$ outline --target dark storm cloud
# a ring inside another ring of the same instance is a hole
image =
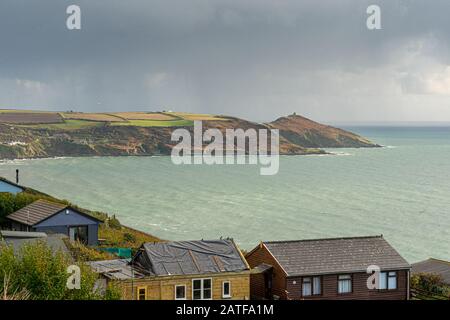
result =
[[[294,1],[182,0],[147,1],[89,0],[80,1],[42,0],[38,1],[3,0],[0,5],[0,107],[38,107],[57,110],[74,109],[88,111],[139,110],[156,110],[167,109],[237,115],[259,120],[268,120],[276,116],[295,111],[320,120],[338,121],[353,120],[442,120],[443,114],[450,120],[450,111],[446,101],[450,92],[450,68],[449,53],[450,23],[447,16],[450,6],[449,1],[373,1],[351,0]],[[66,9],[69,4],[78,4],[82,11],[82,31],[70,31],[65,28]],[[382,30],[370,31],[366,28],[366,8],[371,4],[378,4],[382,11]]]

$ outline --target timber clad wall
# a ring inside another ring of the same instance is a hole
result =
[[[288,299],[301,299],[316,300],[323,299],[344,300],[342,299],[375,300],[379,299],[386,300],[407,300],[407,295],[408,271],[401,270],[397,272],[397,289],[391,290],[368,290],[366,282],[369,275],[366,273],[356,273],[352,274],[352,293],[346,294],[338,294],[338,275],[325,275],[321,276],[322,286],[322,295],[302,297],[302,286],[302,277],[291,277],[286,279],[288,295]]]
[[[249,253],[246,257],[247,262],[252,269],[263,263],[273,266],[273,273],[272,294],[278,296],[282,299],[287,299],[286,292],[286,274],[273,257],[267,249],[259,247],[259,248]],[[264,277],[262,274],[251,274],[251,292],[252,296],[259,297],[265,297],[264,290],[265,290]]]
[[[147,287],[147,300],[175,300],[175,285],[186,285],[186,300],[192,300],[192,279],[212,279],[212,296],[213,300],[218,300],[223,299],[222,294],[222,283],[228,280],[231,284],[231,299],[238,299],[242,300],[250,298],[250,273],[246,271],[239,273],[227,273],[179,276],[150,277],[133,281],[133,285],[130,281],[122,283],[123,299],[128,300],[132,300],[133,296],[132,292],[134,291],[134,299],[136,300],[138,288]]]

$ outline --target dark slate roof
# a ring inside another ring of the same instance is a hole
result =
[[[7,218],[20,223],[30,226],[32,226],[46,219],[67,208],[69,206],[62,204],[48,201],[44,200],[37,200],[29,205],[7,216]]]
[[[26,188],[18,184],[7,179],[3,177],[0,177],[0,181],[2,181],[6,183],[16,187],[22,189],[22,191],[26,189]]]
[[[438,259],[430,258],[430,259],[412,264],[412,274],[421,273],[430,273],[437,274],[441,276],[444,283],[450,285],[450,262]]]
[[[400,255],[382,236],[369,236],[365,237],[337,238],[310,240],[262,242],[284,270],[288,276],[293,276],[361,272],[366,272],[368,266],[375,265],[379,266],[383,270],[390,270],[409,269],[410,265]]]
[[[227,239],[223,240],[212,240],[190,241],[151,243],[146,243],[141,247],[140,251],[133,259],[133,264],[139,267],[147,273],[151,275],[163,276],[168,275],[188,275],[227,272],[238,272],[250,269],[233,240]]]

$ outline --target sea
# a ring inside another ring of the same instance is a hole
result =
[[[20,183],[86,208],[113,214],[124,224],[167,240],[182,240],[232,238],[244,249],[249,250],[261,241],[382,235],[411,263],[431,257],[450,260],[450,126],[431,127],[417,126],[354,126],[345,128],[384,146],[383,148],[327,149],[331,155],[281,156],[278,175],[261,176],[258,165],[174,165],[169,157],[91,157],[4,161],[0,163],[0,175],[14,181],[16,168],[20,170]]]

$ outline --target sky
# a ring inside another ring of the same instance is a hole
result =
[[[70,0],[1,0],[0,5],[0,108],[71,110],[90,112],[125,111],[155,111],[168,110],[233,115],[256,121],[269,121],[294,112],[322,122],[445,121],[450,121],[450,0],[319,0]],[[68,30],[66,26],[66,8],[73,3],[81,7],[81,30]],[[381,30],[369,30],[366,25],[368,5],[377,4],[381,10]]]

